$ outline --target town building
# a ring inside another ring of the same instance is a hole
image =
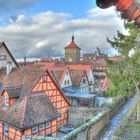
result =
[[[66,67],[54,67],[50,68],[52,70],[50,70],[55,80],[57,81],[61,88],[62,90],[64,88],[73,86],[72,80],[69,69]]]
[[[58,130],[61,125],[67,124],[68,116],[68,112],[70,104],[67,98],[66,98],[56,82],[54,80],[49,72],[45,69],[41,69],[36,67],[30,68],[16,68],[12,69],[8,75],[2,80],[2,87],[0,99],[0,140],[21,140],[23,135],[37,135],[44,136],[49,135],[56,136]]]
[[[7,65],[10,66],[8,68],[10,68],[12,66],[14,68],[18,67],[18,65],[16,61],[10,52],[8,48],[4,42],[0,42],[0,69],[3,68],[7,68]]]
[[[72,36],[72,40],[70,44],[64,48],[65,50],[65,62],[68,63],[73,63],[71,62],[75,63],[80,62],[80,54],[81,48],[78,47],[74,40],[74,36]]]
[[[89,93],[89,83],[87,75],[85,70],[70,70],[71,78],[72,76],[73,86],[76,87],[78,92],[83,93]]]
[[[82,65],[78,64],[80,65],[76,64],[78,65],[67,65],[70,70],[85,70],[88,78],[89,84],[89,92],[94,92],[94,88],[95,80],[94,74],[91,66],[89,65]]]

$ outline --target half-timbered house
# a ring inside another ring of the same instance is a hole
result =
[[[14,68],[3,80],[3,85],[0,100],[0,140],[21,140],[23,135],[44,135],[42,136],[51,135],[56,135],[59,127],[67,122],[68,116],[68,111],[70,104],[66,97],[63,94],[61,90],[48,71],[44,69],[34,68]]]

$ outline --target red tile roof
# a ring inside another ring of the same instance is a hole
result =
[[[75,87],[79,87],[81,83],[81,81],[86,75],[86,74],[85,70],[70,70],[70,72],[73,84]]]
[[[74,41],[74,36],[72,36],[72,40],[70,44],[69,45],[65,47],[65,49],[68,48],[75,48],[80,49]]]
[[[129,21],[133,21],[134,19],[136,26],[137,24],[140,28],[140,6],[139,8],[140,1],[135,2],[132,0],[118,0],[118,3],[116,5],[117,9],[122,12],[122,17],[128,20]]]
[[[138,0],[118,0],[110,1],[112,0],[105,1],[97,0],[97,5],[102,8],[107,8],[113,5],[115,5],[117,9],[117,10],[121,12],[123,18],[127,19],[129,21],[133,21],[134,19],[135,24],[139,26],[137,27],[140,27],[140,1]]]
[[[3,90],[6,87],[13,87],[22,86],[23,88],[24,94],[27,94],[32,91],[33,86],[36,84],[41,77],[41,76],[45,71],[45,69],[40,69],[36,67],[31,67],[33,68],[16,68],[12,70],[12,72],[4,77],[3,82],[2,80],[3,86]]]
[[[1,121],[5,122],[14,127],[15,127],[20,130],[24,130],[30,128],[31,128],[38,125],[43,124],[46,122],[49,122],[55,119],[60,116],[60,115],[57,110],[53,105],[47,96],[46,93],[34,93],[29,96],[25,96],[23,100],[19,100],[11,107],[6,110],[3,109],[4,101],[3,97],[0,98],[0,121]]]
[[[65,71],[61,70],[51,70],[52,73],[56,81],[60,84],[62,81],[64,77]]]
[[[91,66],[89,65],[68,65],[68,68],[71,70],[85,70],[87,75],[89,75],[91,68]]]

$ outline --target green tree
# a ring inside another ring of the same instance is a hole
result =
[[[112,94],[114,91],[115,95],[118,95],[119,94],[127,96],[129,94],[136,92],[139,96],[138,95],[139,99],[138,98],[137,103],[140,102],[140,30],[132,23],[125,22],[124,25],[127,30],[128,30],[128,34],[127,35],[122,33],[118,31],[117,36],[113,40],[107,39],[108,43],[115,49],[117,50],[121,58],[121,61],[114,62],[108,61],[107,60],[108,68],[109,68],[107,73],[111,80],[113,85],[111,89],[109,90],[107,94]],[[137,119],[140,121],[140,108],[139,111]],[[132,53],[133,51],[133,55]]]

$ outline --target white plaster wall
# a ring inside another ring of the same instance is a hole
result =
[[[64,88],[67,87],[72,86],[72,82],[69,71],[67,69],[67,71],[64,76],[64,78],[60,86],[62,87],[60,88]],[[65,81],[68,81],[69,79],[69,84],[66,84],[65,86]],[[66,75],[66,73],[67,73],[67,74]]]
[[[13,60],[10,56],[8,52],[7,51],[3,45],[0,49],[0,55],[5,55],[6,57],[6,59],[2,60],[0,60],[0,68],[5,67],[7,67],[7,62],[12,62],[12,66],[15,67],[17,67]]]
[[[89,82],[90,84],[95,84],[95,80],[94,75],[91,69],[90,68],[90,72],[88,76]],[[91,83],[91,82],[92,82],[93,83]]]

